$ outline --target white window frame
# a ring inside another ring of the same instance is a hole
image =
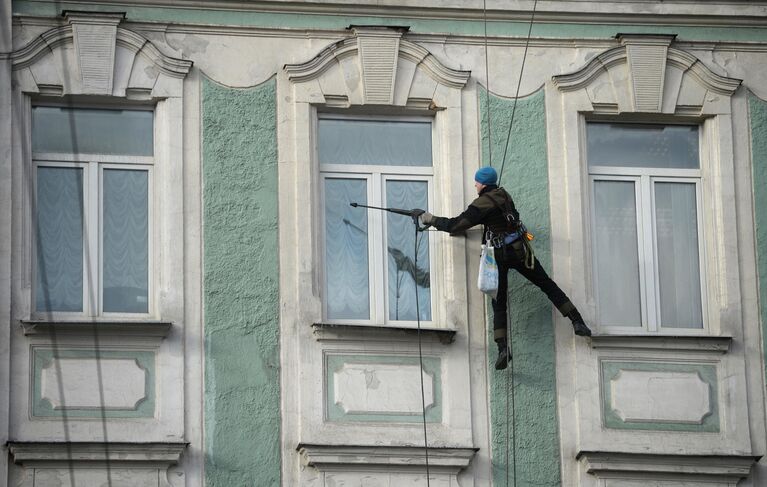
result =
[[[37,242],[36,222],[32,223],[31,265],[32,277],[30,306],[32,319],[74,320],[86,318],[121,319],[147,319],[154,315],[154,281],[153,277],[155,232],[154,227],[154,157],[105,154],[32,152],[32,196],[35,206],[37,201],[37,168],[45,167],[83,168],[83,223],[83,312],[44,311],[36,309],[37,273]],[[147,278],[148,290],[147,313],[103,312],[103,173],[105,169],[113,169],[146,171],[148,190],[147,198],[148,212],[148,274]],[[94,108],[153,111],[153,132],[156,148],[157,130],[156,114],[154,107],[77,105],[71,108]],[[32,106],[62,106],[53,104],[36,103]],[[37,215],[31,214],[33,221]],[[95,227],[97,231],[91,231]]]
[[[365,179],[367,183],[368,206],[388,206],[385,200],[385,185],[388,180],[400,180],[424,182],[427,184],[427,211],[434,206],[434,164],[437,159],[434,121],[432,117],[422,116],[386,116],[327,113],[318,112],[314,122],[318,125],[320,119],[426,122],[431,124],[432,166],[410,166],[319,163],[320,186],[321,254],[322,312],[323,322],[336,324],[380,326],[415,327],[419,324],[417,320],[389,320],[388,268],[385,249],[388,236],[385,221],[387,212],[376,210],[368,210],[368,260],[370,268],[369,288],[370,292],[370,319],[329,319],[327,309],[327,301],[324,297],[325,289],[325,257],[327,236],[324,222],[325,194],[325,179]],[[436,253],[436,239],[431,236],[428,240],[430,261],[428,271],[430,275],[430,312],[431,320],[420,320],[421,326],[432,327],[435,323],[435,303],[438,298],[438,283],[434,276],[434,264]],[[314,133],[319,134],[316,126]],[[424,234],[418,234],[421,239]]]
[[[641,322],[639,326],[614,326],[602,325],[599,313],[599,286],[596,268],[597,242],[595,238],[591,238],[591,271],[593,278],[593,293],[596,303],[596,321],[602,334],[623,334],[636,332],[664,335],[697,335],[708,334],[710,329],[707,311],[707,291],[706,252],[703,207],[702,183],[703,149],[702,138],[705,132],[702,125],[697,125],[699,140],[699,165],[697,169],[685,169],[613,166],[590,166],[587,161],[588,172],[590,217],[589,222],[592,228],[596,228],[596,212],[595,189],[596,181],[618,181],[633,182],[635,186],[635,205],[637,216],[637,245],[639,264],[639,277]],[[655,214],[655,195],[654,186],[656,182],[686,183],[695,185],[699,272],[702,328],[687,328],[667,327],[661,326],[659,272],[657,258],[658,253]],[[603,122],[614,123],[625,123],[616,121],[594,120],[586,120],[586,124]],[[659,123],[658,125],[674,125],[669,123]]]

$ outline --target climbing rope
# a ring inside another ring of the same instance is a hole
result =
[[[516,453],[515,405],[514,384],[514,365],[511,340],[511,330],[510,321],[507,313],[506,328],[506,336],[508,351],[508,365],[506,371],[505,420],[505,436],[504,441],[505,463],[505,478],[507,487],[509,483],[509,450],[510,423],[512,440],[511,452],[514,465],[513,470],[513,486],[516,487],[517,472]],[[517,85],[507,134],[498,179],[500,185],[504,169],[515,116],[517,103],[525,66],[534,19],[538,0],[534,0]],[[484,39],[485,59],[486,96],[488,136],[488,158],[490,166],[492,166],[492,140],[491,109],[489,97],[490,87],[488,52],[487,15],[486,0],[483,0]],[[526,248],[526,254],[532,256],[532,248],[526,238],[522,237]],[[491,464],[491,479],[492,477],[492,461]],[[511,404],[511,411],[508,409]]]
[[[430,487],[430,480],[427,431],[425,395],[423,358],[421,333],[420,312],[418,287],[418,283],[416,278],[418,258],[419,238],[419,229],[418,220],[415,218],[414,223],[415,232],[414,239],[414,274],[413,279],[415,291],[417,326],[418,348],[420,371],[419,375],[420,379],[422,406],[422,418],[424,443],[425,463],[427,487]]]

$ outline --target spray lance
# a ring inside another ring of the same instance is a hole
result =
[[[411,217],[418,231],[424,231],[428,228],[426,226],[422,227],[419,224],[419,216],[425,213],[425,210],[419,209],[410,209],[412,210],[393,208],[388,208],[364,205],[353,202],[349,205],[356,208],[359,207],[380,210],[402,215]]]

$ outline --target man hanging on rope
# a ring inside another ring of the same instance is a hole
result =
[[[454,218],[437,217],[427,212],[419,216],[423,225],[434,227],[438,230],[455,234],[479,224],[484,226],[483,241],[490,241],[496,248],[495,252],[499,273],[499,281],[497,297],[492,300],[494,339],[498,347],[499,355],[494,368],[501,370],[506,368],[510,357],[507,338],[507,276],[509,269],[514,269],[542,290],[562,314],[571,320],[575,335],[590,336],[591,332],[573,303],[548,275],[532,252],[531,247],[524,242],[523,230],[519,228],[519,216],[511,197],[502,187],[497,186],[497,171],[491,167],[482,167],[475,173],[475,187],[479,195],[462,214]]]

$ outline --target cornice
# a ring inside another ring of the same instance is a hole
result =
[[[176,442],[161,443],[157,442],[134,443],[120,442],[18,442],[12,441],[8,443],[8,448],[14,463],[30,467],[48,465],[59,463],[102,462],[136,464],[159,464],[172,465],[178,462],[188,443]]]
[[[693,55],[679,49],[668,47],[667,52],[667,60],[669,64],[690,73],[694,77],[707,89],[719,94],[731,96],[743,82],[739,79],[724,77],[713,72]],[[612,66],[626,61],[628,56],[625,45],[604,52],[594,58],[578,71],[553,77],[554,84],[562,91],[571,91],[583,88],[588,85],[605,70]]]
[[[419,446],[389,446],[333,445],[312,444],[300,443],[296,449],[304,458],[307,465],[323,470],[347,469],[353,466],[373,466],[378,469],[389,467],[400,469],[405,468],[423,468],[426,464],[426,453],[424,448]],[[456,473],[469,466],[478,448],[428,447],[428,464],[433,469],[444,472]]]
[[[127,29],[118,26],[116,36],[116,44],[145,56],[152,62],[166,75],[177,78],[184,78],[193,65],[192,61],[170,57],[162,53],[150,42],[139,34]],[[29,43],[10,54],[14,71],[30,66],[49,53],[62,46],[73,43],[73,28],[71,24],[47,30]]]
[[[458,1],[452,6],[444,7],[445,2],[435,2],[438,7],[420,6],[400,6],[389,3],[349,1],[321,2],[264,1],[168,0],[142,0],[138,1],[114,0],[79,0],[81,5],[93,3],[118,7],[156,7],[165,9],[220,10],[271,13],[347,16],[352,17],[365,16],[443,20],[475,20],[529,22],[531,17],[530,9],[518,8],[518,3],[508,3],[509,8],[497,8],[484,11],[480,8],[465,7]],[[680,25],[738,27],[748,26],[757,27],[767,27],[767,4],[758,5],[754,2],[707,3],[706,14],[691,14],[684,11],[700,2],[664,1],[660,9],[658,2],[638,1],[622,1],[604,2],[594,7],[595,2],[565,1],[548,1],[537,7],[535,14],[535,22],[560,23],[580,23],[589,24],[600,23],[656,25]],[[738,15],[710,13],[719,9],[732,11],[738,4],[741,8]],[[632,13],[617,13],[618,7]]]
[[[633,478],[637,475],[658,474],[681,474],[702,476],[735,482],[748,476],[753,465],[759,460],[760,456],[744,455],[720,455],[660,454],[629,453],[609,451],[580,451],[576,456],[584,465],[586,471],[599,477],[614,476],[624,476]]]
[[[355,35],[329,45],[316,56],[307,62],[299,64],[286,64],[284,68],[290,80],[294,82],[302,82],[316,79],[332,66],[334,60],[358,54],[358,39]],[[437,81],[449,87],[462,88],[470,77],[471,72],[453,69],[444,65],[432,55],[423,47],[404,39],[400,39],[398,49],[400,54],[403,58],[423,67],[425,71]]]
[[[324,49],[316,56],[307,62],[298,64],[286,64],[284,68],[290,80],[296,82],[302,82],[315,79],[324,73],[332,64],[332,60],[337,59],[341,59],[349,55],[353,55],[357,50],[357,39],[354,37],[349,37],[328,46]]]

